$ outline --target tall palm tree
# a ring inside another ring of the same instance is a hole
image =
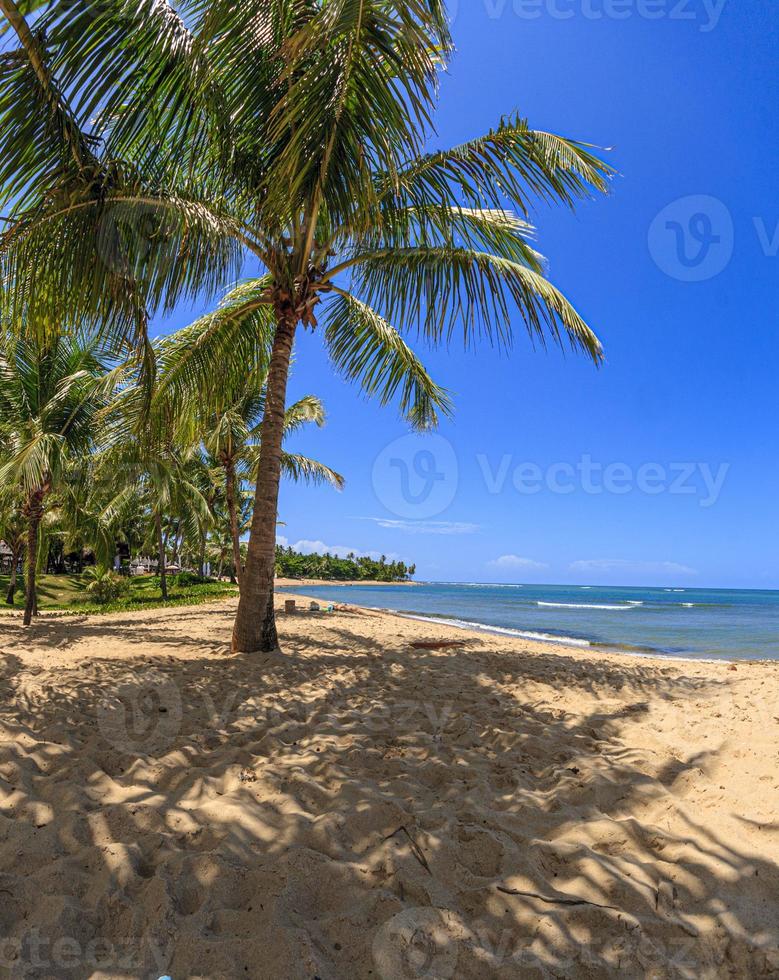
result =
[[[224,471],[225,497],[229,517],[234,568],[239,587],[243,573],[240,544],[238,494],[243,481],[253,484],[257,482],[261,456],[261,399],[248,396],[224,411],[214,413],[210,430],[205,439],[206,449],[212,454]],[[340,490],[344,484],[343,476],[317,460],[282,450],[281,457],[281,472],[296,482],[326,483]],[[322,426],[325,417],[322,403],[314,396],[306,396],[287,408],[285,414],[284,439],[308,422]]]
[[[256,484],[261,452],[261,421],[263,417],[267,376],[267,353],[262,343],[264,334],[257,331],[252,349],[247,345],[243,353],[240,368],[232,377],[223,373],[219,387],[209,386],[199,369],[208,365],[208,349],[213,342],[208,335],[211,319],[205,319],[174,334],[160,345],[159,362],[160,366],[155,404],[167,404],[176,420],[177,433],[184,442],[202,440],[207,456],[222,472],[225,499],[229,520],[234,572],[240,586],[242,571],[240,547],[239,495],[242,484]],[[296,482],[326,483],[340,490],[344,484],[343,476],[315,459],[281,450],[281,472]],[[324,426],[325,412],[321,400],[309,394],[288,407],[285,414],[284,437],[288,437],[308,423]],[[223,302],[229,306],[232,300],[229,293]]]
[[[20,45],[0,96],[0,195],[10,208],[0,254],[14,287],[4,301],[11,314],[46,323],[60,310],[106,325],[122,340],[145,339],[147,312],[224,283],[247,254],[260,271],[232,303],[216,312],[211,333],[216,348],[263,329],[270,353],[253,521],[232,645],[239,651],[267,650],[278,646],[273,609],[274,550],[289,365],[297,329],[319,327],[336,368],[385,402],[396,397],[403,413],[419,428],[430,427],[451,405],[403,339],[401,331],[415,331],[435,345],[461,335],[466,345],[482,338],[508,346],[515,313],[535,339],[567,339],[597,362],[602,354],[596,337],[560,292],[545,277],[526,217],[532,198],[565,203],[605,188],[610,170],[586,145],[532,129],[518,116],[452,150],[425,153],[439,71],[451,52],[444,0],[212,0],[183,0],[176,9],[150,0],[129,4],[116,0],[45,8],[31,32],[13,0],[0,0]],[[239,343],[227,361],[240,371]]]
[[[240,532],[238,497],[242,484],[256,481],[259,452],[259,419],[262,413],[267,366],[261,334],[243,352],[251,358],[234,377],[222,374],[221,384],[183,388],[179,383],[181,375],[190,376],[193,349],[199,349],[201,327],[196,324],[148,346],[143,363],[132,357],[123,367],[122,385],[105,413],[110,447],[98,468],[100,472],[122,472],[126,483],[104,508],[100,522],[110,528],[139,491],[152,517],[155,547],[159,556],[160,579],[163,598],[167,598],[167,533],[174,523],[174,555],[178,557],[184,539],[192,543],[202,565],[208,534],[218,521],[216,503],[223,495],[230,519],[232,552],[236,577],[241,575]],[[326,465],[299,454],[283,453],[284,470],[297,481],[328,482],[340,489],[344,479]],[[324,410],[320,400],[308,395],[288,409],[286,427],[289,434],[308,422],[324,424]]]
[[[6,339],[0,350],[0,426],[9,449],[0,469],[0,485],[13,489],[20,494],[22,515],[26,523],[27,578],[24,624],[29,625],[33,615],[37,614],[36,571],[39,555],[39,530],[50,495],[59,487],[69,462],[90,451],[97,433],[96,417],[104,403],[105,377],[95,343],[64,335],[54,335],[42,344],[33,339]]]

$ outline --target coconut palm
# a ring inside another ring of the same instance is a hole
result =
[[[212,414],[205,438],[205,447],[224,472],[225,498],[229,518],[234,570],[239,587],[242,575],[240,541],[238,496],[242,482],[256,484],[261,455],[260,433],[262,398],[247,395],[226,409]],[[281,450],[281,472],[296,482],[326,483],[340,490],[344,484],[344,477],[324,464],[303,455]],[[325,417],[322,404],[315,396],[306,396],[287,408],[285,415],[285,439],[308,421],[323,426]]]
[[[117,541],[126,537],[125,531],[138,509],[138,494],[125,496],[126,505],[121,511],[110,508],[109,503],[115,498],[117,479],[121,480],[124,489],[124,475],[112,468],[111,461],[105,461],[106,449],[102,445],[88,456],[81,456],[76,464],[68,467],[60,484],[55,504],[50,512],[64,553],[91,553],[99,565],[109,567],[113,564]]]
[[[94,340],[85,342],[76,337],[52,335],[45,343],[39,343],[32,339],[6,339],[0,350],[0,429],[4,434],[8,450],[0,469],[0,485],[18,492],[26,528],[27,579],[24,624],[29,625],[33,615],[37,613],[36,570],[39,557],[39,530],[50,495],[59,487],[69,463],[90,452],[98,431],[96,417],[104,403],[105,377]]]
[[[136,382],[123,388],[108,409],[106,417],[110,426],[110,446],[102,464],[123,475],[123,484],[104,508],[103,519],[110,524],[131,505],[139,493],[150,519],[150,542],[157,552],[161,595],[167,601],[167,537],[165,526],[169,515],[176,515],[177,530],[197,541],[211,522],[211,512],[200,485],[199,445],[192,443],[184,446],[176,441],[174,420],[159,408],[147,418],[146,424],[142,428],[138,422],[138,411],[146,396]]]
[[[10,578],[5,600],[8,605],[14,605],[17,582],[17,568],[24,551],[26,536],[26,526],[21,511],[17,494],[6,490],[0,494],[0,541],[4,542],[10,552]],[[0,452],[0,461],[3,453]]]
[[[180,439],[186,442],[202,440],[206,455],[205,465],[221,469],[221,479],[210,478],[212,486],[217,482],[223,485],[229,522],[234,574],[240,586],[242,571],[240,544],[239,494],[243,483],[256,484],[261,452],[260,431],[264,408],[267,373],[267,355],[262,343],[263,333],[256,332],[252,349],[248,346],[243,350],[241,368],[231,377],[222,375],[222,381],[218,388],[199,381],[193,385],[193,359],[203,366],[203,347],[212,344],[207,333],[211,318],[178,332],[161,344],[159,358],[160,368],[154,405],[168,403]],[[322,483],[341,489],[345,483],[343,477],[325,464],[305,456],[281,450],[281,472],[295,482]],[[307,424],[325,425],[325,412],[321,400],[309,394],[288,407],[285,414],[284,437],[288,437]],[[229,293],[224,302],[229,305],[232,299]]]
[[[0,0],[20,47],[8,63],[0,105],[0,197],[10,204],[0,248],[12,284],[4,302],[11,314],[46,324],[63,310],[103,325],[124,342],[145,338],[147,313],[221,284],[247,255],[260,271],[212,319],[201,359],[224,370],[240,370],[240,347],[262,329],[270,352],[254,513],[232,646],[243,652],[277,647],[273,608],[274,549],[289,367],[297,329],[319,329],[336,368],[384,402],[394,399],[417,428],[431,427],[451,405],[402,337],[409,330],[438,345],[460,336],[467,345],[482,339],[508,346],[518,317],[535,339],[566,340],[598,362],[602,354],[596,336],[547,278],[526,217],[533,198],[572,205],[578,197],[605,190],[609,169],[586,145],[532,129],[518,116],[454,149],[425,153],[439,70],[451,51],[443,0],[212,0],[184,0],[173,9],[154,0],[82,2],[44,9],[31,32],[12,0]]]
[[[124,366],[123,385],[105,412],[110,447],[96,470],[103,474],[123,473],[124,485],[104,508],[99,520],[104,527],[114,527],[127,505],[140,493],[152,518],[155,548],[158,553],[162,596],[167,599],[166,557],[169,533],[175,558],[179,559],[185,539],[203,567],[208,534],[218,522],[218,503],[223,497],[229,516],[234,569],[239,582],[241,573],[239,502],[242,484],[255,482],[259,456],[259,420],[262,413],[267,362],[259,334],[254,340],[251,365],[234,377],[223,377],[221,385],[184,390],[177,384],[180,374],[187,371],[193,349],[199,345],[197,324],[148,347],[144,364],[131,360]],[[284,470],[297,481],[326,482],[340,488],[344,478],[325,465],[302,455],[284,452]],[[314,396],[307,396],[288,408],[286,426],[289,435],[308,422],[324,425],[324,407]]]

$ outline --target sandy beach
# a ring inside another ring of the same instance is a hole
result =
[[[112,978],[172,976],[176,980],[252,977],[272,980],[400,980],[425,978],[779,977],[779,664],[666,661],[537,644],[359,610],[280,617],[284,656],[233,656],[228,647],[235,600],[212,605],[92,617],[42,618],[28,631],[14,618],[0,624],[0,977]]]

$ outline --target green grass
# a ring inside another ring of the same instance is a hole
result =
[[[238,594],[237,587],[224,582],[211,582],[183,587],[168,585],[169,598],[166,602],[161,598],[158,580],[155,576],[141,576],[130,578],[130,593],[121,599],[102,605],[94,602],[85,590],[89,580],[77,575],[43,575],[38,578],[38,606],[40,611],[56,610],[74,613],[104,613],[179,606],[196,605]],[[23,610],[24,598],[22,591],[17,591],[15,607],[6,606],[4,602],[9,580],[8,575],[0,577],[0,613]]]

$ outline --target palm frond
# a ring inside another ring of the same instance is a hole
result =
[[[291,479],[295,482],[301,482],[313,485],[329,485],[340,491],[346,483],[343,476],[324,464],[303,455],[282,452],[281,465],[283,475]]]
[[[132,345],[154,310],[171,311],[179,301],[190,299],[203,290],[214,291],[227,277],[236,275],[242,260],[241,234],[234,221],[219,204],[197,199],[136,192],[69,202],[52,200],[45,211],[25,214],[0,234],[0,273],[8,285],[1,296],[9,322],[48,323],[56,330],[63,323],[86,321],[115,338],[118,344]]]
[[[198,401],[201,414],[226,408],[255,389],[266,374],[275,321],[267,296],[269,282],[267,277],[241,282],[226,294],[217,308],[163,341],[159,348],[159,362],[158,397],[170,400],[179,408],[187,401]],[[214,385],[214,378],[220,378],[220,384]]]
[[[0,54],[0,206],[14,200],[17,209],[39,193],[40,187],[48,187],[55,178],[91,182],[97,175],[101,166],[95,153],[96,143],[82,128],[65,94],[65,89],[54,77],[47,48],[45,29],[37,25],[33,29],[25,18],[44,5],[39,3],[18,4],[15,0],[0,0],[0,13],[20,44],[19,49]]]
[[[340,293],[329,306],[325,342],[336,369],[349,380],[356,381],[367,395],[377,397],[382,405],[397,398],[401,412],[419,429],[435,427],[439,414],[450,415],[452,408],[448,393],[433,382],[422,364],[394,327],[367,304],[346,293]]]
[[[344,240],[346,259],[329,270],[325,278],[332,279],[354,262],[348,256],[372,251],[418,247],[464,247],[493,253],[522,263],[539,272],[543,270],[545,259],[529,242],[535,237],[535,228],[512,212],[496,208],[468,208],[450,202],[428,203],[417,206],[395,206],[394,202],[384,201],[372,225],[366,224],[373,216],[367,211],[360,230],[341,228],[335,234],[336,241]]]
[[[485,135],[450,149],[422,155],[410,161],[396,174],[388,173],[378,178],[378,196],[411,206],[417,206],[460,199],[475,207],[504,208],[506,200],[525,215],[529,212],[531,197],[546,201],[558,201],[570,206],[578,199],[591,196],[593,192],[607,192],[609,179],[616,172],[596,155],[597,147],[549,133],[530,129],[526,120],[517,116],[503,119],[497,127]]]
[[[307,395],[286,408],[285,412],[284,429],[285,437],[289,436],[307,424],[313,423],[321,428],[325,423],[326,415],[324,407],[320,399],[313,395]]]
[[[512,314],[520,313],[531,339],[545,345],[548,336],[561,345],[567,338],[572,348],[584,351],[597,363],[603,359],[599,340],[565,297],[543,276],[522,264],[499,256],[462,248],[411,248],[370,254],[360,259],[356,267],[355,286],[369,304],[385,311],[388,317],[409,327],[415,326],[433,343],[450,342],[457,326],[461,330],[464,344],[468,346],[482,335],[499,346],[510,347],[513,339]]]
[[[448,31],[442,0],[398,0],[390,5],[383,0],[333,0],[312,9],[313,15],[285,44],[285,85],[269,117],[268,144],[280,149],[270,158],[265,181],[271,196],[288,196],[292,202],[310,202],[314,222],[322,201],[331,215],[347,214],[355,201],[375,196],[370,172],[380,167],[394,171],[404,154],[416,152],[429,121],[436,86],[437,52],[449,46]]]

